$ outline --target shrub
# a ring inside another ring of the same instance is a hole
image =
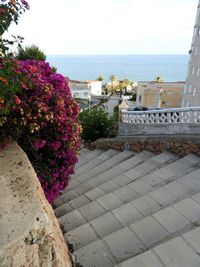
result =
[[[67,186],[70,176],[74,171],[74,165],[77,161],[77,153],[80,147],[80,142],[79,138],[80,126],[77,120],[79,110],[78,106],[71,96],[69,88],[65,78],[61,75],[54,73],[48,63],[41,61],[28,60],[24,61],[19,61],[18,60],[1,60],[0,69],[0,83],[1,87],[0,94],[0,131],[1,135],[10,135],[18,142],[27,154],[37,173],[46,196],[50,203],[52,203],[61,190]]]
[[[136,101],[137,95],[136,94],[132,94],[131,98],[128,100],[132,101]]]
[[[34,45],[30,46],[28,46],[24,48],[23,47],[19,47],[18,49],[18,53],[16,57],[19,60],[25,60],[32,59],[36,60],[45,61],[46,59],[46,55],[40,50],[38,46]]]
[[[100,138],[103,138],[111,136],[113,132],[112,130],[113,128],[114,121],[113,117],[110,118],[108,114],[102,108],[98,107],[93,107],[95,108],[85,110],[79,114],[79,120],[81,124],[83,129],[81,137],[86,141],[94,141]]]

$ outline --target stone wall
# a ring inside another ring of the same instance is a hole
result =
[[[10,143],[4,150],[0,151],[0,267],[72,267],[69,253],[64,241],[62,233],[52,208],[47,201],[44,194],[37,177],[26,155],[16,143]]]
[[[118,137],[114,139],[100,139],[90,144],[88,143],[84,145],[92,149],[101,149],[106,150],[112,148],[121,151],[125,149],[129,149],[134,151],[139,152],[145,149],[155,153],[159,153],[166,150],[179,155],[184,156],[190,153],[193,153],[200,156],[200,136],[175,136],[147,136],[149,137],[140,136],[128,138],[129,137]]]
[[[169,123],[161,124],[135,124],[119,122],[118,135],[121,136],[128,137],[140,135],[146,136],[153,135],[187,135],[196,134],[200,135],[200,124],[190,123],[183,123],[167,124]]]

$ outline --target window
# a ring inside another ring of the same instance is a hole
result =
[[[196,73],[197,77],[198,77],[200,73],[200,68],[198,66],[197,71],[197,75]]]
[[[188,92],[191,93],[191,89],[192,87],[190,83]]]
[[[198,47],[195,47],[194,54],[194,55],[198,55]],[[200,29],[200,28],[199,27],[199,29]],[[200,34],[199,33],[199,35],[200,35]]]
[[[83,94],[84,96],[88,96],[88,92],[84,92]]]
[[[192,75],[194,75],[195,69],[194,65],[192,68]]]
[[[74,93],[74,98],[75,98],[79,97],[79,93]]]
[[[164,101],[162,101],[162,104],[165,105],[167,103]]]
[[[193,91],[193,96],[197,95],[196,94],[196,88],[194,88]]]
[[[139,103],[143,102],[142,101],[142,97],[143,96],[139,95]]]
[[[186,101],[186,107],[190,106],[189,105],[188,101]]]
[[[195,25],[194,32],[194,36],[198,35],[197,34],[197,27]]]

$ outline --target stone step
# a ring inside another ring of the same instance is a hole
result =
[[[92,169],[91,169],[85,174],[80,175],[74,179],[76,179],[76,181],[81,182],[79,181],[85,182],[86,180],[96,176],[102,173],[116,165],[123,161],[124,161],[135,155],[136,154],[132,151],[128,150],[124,150],[123,152],[119,152],[115,155],[107,160],[103,162],[97,166],[96,166]]]
[[[145,187],[148,191],[155,185],[149,185],[148,182],[143,181],[139,182],[131,182],[130,173],[133,173],[132,180],[134,176],[138,180],[145,172],[145,167],[147,172],[156,168],[157,169],[168,163],[178,158],[177,157],[167,152],[164,152],[154,157],[149,158],[150,154],[145,151],[131,158],[132,163],[131,164],[136,167],[128,171],[121,166],[118,173],[125,172],[123,175],[118,176],[114,173],[116,173],[116,169],[119,165],[123,164],[123,162],[117,166],[104,173],[100,175],[89,182],[86,182],[83,184],[76,183],[70,191],[64,191],[62,195],[56,200],[56,207],[60,206],[67,202],[71,201],[80,203],[80,205],[84,205],[88,203],[87,199],[88,200],[92,200],[101,197],[105,196],[112,191],[117,194],[118,197],[123,197],[123,194],[127,199],[132,198],[138,196],[138,194],[133,188],[133,184],[137,184],[137,187],[142,184],[143,190]],[[164,182],[158,176],[156,181]],[[99,181],[100,186],[98,188],[96,182]],[[146,156],[147,161],[142,163]],[[138,171],[134,171],[137,167]],[[85,201],[79,201],[84,199],[84,197]],[[94,179],[96,180],[94,185]],[[110,182],[105,182],[105,180]],[[141,173],[138,172],[141,170]],[[123,184],[127,184],[123,186]],[[95,179],[97,178],[100,180]],[[102,184],[101,186],[100,181]],[[124,201],[124,199],[121,200]]]
[[[107,180],[106,181],[111,179],[124,173],[129,170],[134,168],[138,165],[146,161],[156,155],[152,153],[144,150],[144,151],[133,156],[128,159],[123,161],[120,163],[101,173],[95,177],[94,176],[89,179],[85,180],[87,179],[83,177],[79,178],[78,176],[77,180],[79,183],[83,183],[95,180],[99,180],[100,182],[103,178],[103,181]]]
[[[79,203],[67,203],[55,210],[56,214],[64,228],[64,232],[67,232],[73,230],[77,227],[87,223],[91,223],[102,224],[105,219],[104,217],[115,217],[120,223],[120,225],[127,226],[138,221],[146,216],[158,211],[165,207],[172,205],[178,201],[195,193],[200,191],[200,182],[199,169],[190,174],[179,178],[178,181],[172,181],[171,183],[163,185],[163,186],[149,193],[139,197],[135,197],[135,199],[129,202],[120,200],[116,195],[112,193],[108,194],[106,199],[104,198],[103,200],[100,198],[91,202],[87,202],[86,205],[82,206],[78,209]],[[104,227],[106,227],[105,233],[107,233],[115,230],[113,220],[112,218],[112,223],[110,226],[108,221]],[[76,218],[78,225],[71,223]],[[189,182],[191,179],[193,187]],[[85,200],[84,199],[80,199],[80,202]],[[77,208],[75,211],[76,206],[77,204]]]
[[[158,169],[162,167],[164,165],[168,163],[177,159],[177,157],[172,154],[167,152],[164,152],[158,155],[153,155],[149,160],[149,157],[142,161],[142,160],[136,164],[135,165],[133,164],[131,168],[127,169],[122,168],[122,166],[118,167],[118,166],[109,170],[109,172],[105,173],[103,173],[100,175],[87,181],[87,184],[95,188],[98,186],[101,187],[106,187],[105,183],[111,181],[115,183],[120,186],[124,185],[123,183],[127,184],[128,182],[130,183],[133,179],[133,177],[141,177],[141,176],[153,171],[154,169]],[[165,161],[160,161],[161,158],[165,159]]]
[[[80,158],[78,163],[77,163],[75,168],[77,169],[87,162],[91,159],[92,159],[103,153],[103,151],[101,150],[96,149],[89,152],[90,153],[83,154],[80,152],[81,153]]]
[[[72,190],[69,191],[68,189],[64,190],[61,195],[57,198],[54,204],[55,204],[55,207],[57,207],[70,200],[79,196],[79,195],[92,189],[92,187],[86,184],[81,184],[76,180],[80,177],[82,177],[90,179],[92,175],[93,176],[96,176],[101,173],[104,172],[114,166],[127,159],[128,159],[134,155],[134,154],[132,151],[126,150],[122,152],[120,152],[116,155],[110,158],[105,162],[103,162],[97,166],[94,167],[91,171],[86,174],[84,174],[72,180],[73,182],[73,186],[75,183],[76,187],[76,191]],[[76,192],[77,190],[78,192],[78,193]]]
[[[182,199],[186,198],[200,191],[200,181],[199,170],[187,177],[189,182],[189,179],[196,180],[196,186],[192,188],[186,187],[185,183],[186,179],[185,177],[181,177],[179,182],[175,184],[172,182],[167,185],[163,186],[157,193],[144,195],[144,196],[134,200],[129,203],[121,205],[120,207],[111,209],[105,213],[103,209],[96,202],[92,202],[84,208],[79,209],[74,212],[72,209],[67,212],[72,211],[68,215],[62,216],[59,220],[64,226],[65,233],[66,232],[72,231],[71,238],[73,238],[73,231],[77,231],[74,226],[69,224],[69,220],[71,217],[78,218],[79,222],[80,229],[84,228],[88,223],[93,226],[101,237],[113,232],[122,227],[125,227],[137,222],[139,220],[143,219],[147,216],[151,215],[156,212],[157,212],[163,208],[174,204]],[[196,201],[198,201],[197,197],[200,196],[200,194],[195,196]],[[78,245],[82,246],[81,239]],[[67,202],[66,206],[70,206]],[[79,221],[81,217],[83,220]],[[65,209],[66,211],[66,207],[62,207]],[[172,191],[167,191],[170,189]]]
[[[79,157],[83,157],[82,156],[90,153],[92,151],[90,149],[86,148],[81,148]]]
[[[108,149],[110,150],[104,152],[93,159],[92,159],[86,163],[84,164],[76,170],[76,173],[77,174],[73,175],[72,179],[73,179],[78,176],[93,168],[103,162],[107,160],[120,152],[117,151],[112,149]]]
[[[195,227],[195,225],[199,223],[200,219],[200,193],[191,197],[178,202],[173,205],[144,218],[133,224],[126,227],[121,228],[110,234],[105,235],[105,226],[109,221],[110,227],[116,228],[116,229],[120,227],[120,221],[117,225],[117,218],[111,217],[106,218],[100,223],[94,222],[90,222],[90,224],[84,225],[85,229],[80,227],[66,234],[65,237],[69,239],[73,244],[73,241],[77,250],[75,253],[79,262],[83,264],[87,262],[86,266],[101,266],[99,265],[91,265],[95,263],[94,259],[88,259],[88,253],[84,254],[89,246],[95,251],[95,247],[98,242],[101,242],[106,245],[108,251],[113,258],[115,262],[120,263],[145,251],[150,249],[160,243],[166,242],[166,240],[175,238],[174,236],[180,235],[184,232]],[[80,233],[82,233],[82,240],[71,240],[75,237],[78,238]],[[114,265],[104,265],[107,266],[116,266]],[[83,245],[81,248],[81,241]]]
[[[128,260],[123,262],[116,267],[163,267],[165,266],[170,267],[174,266],[175,267],[200,267],[200,227],[198,227],[170,240],[155,247],[150,250]]]

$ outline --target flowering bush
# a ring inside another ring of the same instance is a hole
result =
[[[80,147],[80,142],[79,138],[80,126],[77,120],[79,110],[78,106],[71,96],[67,82],[63,76],[55,73],[49,65],[49,64],[43,61],[28,60],[24,61],[11,60],[1,60],[0,71],[0,88],[4,88],[0,92],[0,133],[9,135],[18,140],[18,142],[27,154],[33,165],[37,173],[47,198],[51,204],[61,190],[67,186],[70,176],[74,171],[74,165],[77,161],[77,153]]]

